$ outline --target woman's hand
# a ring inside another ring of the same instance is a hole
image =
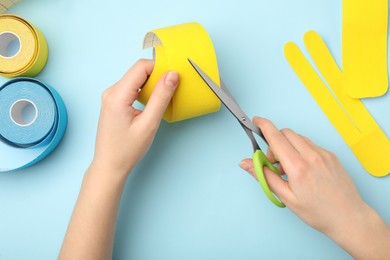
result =
[[[94,160],[85,174],[79,196],[60,252],[59,259],[111,259],[112,255],[115,225],[121,196],[128,174],[138,161],[145,155],[153,140],[164,112],[172,97],[178,84],[179,78],[178,74],[173,71],[167,72],[160,80],[155,87],[151,97],[143,111],[137,110],[132,106],[137,97],[140,90],[153,70],[154,62],[149,60],[140,60],[129,70],[119,82],[105,91],[103,95],[101,111],[97,134]]]
[[[137,98],[139,91],[153,70],[154,65],[154,61],[148,60],[139,60],[116,84],[105,91],[102,97],[102,103],[100,117],[98,127],[95,152],[93,164],[103,168],[127,174],[145,154],[149,148],[153,140],[160,123],[162,117],[173,95],[178,84],[179,78],[178,74],[174,71],[170,71],[165,74],[156,85],[152,95],[145,108],[144,111],[136,110],[132,105]]]
[[[305,222],[314,228],[324,233],[333,239],[356,258],[377,259],[383,256],[390,257],[390,230],[383,221],[361,198],[352,180],[334,154],[317,146],[313,142],[289,129],[278,130],[269,120],[261,118],[255,118],[254,123],[260,127],[270,146],[267,155],[271,162],[276,163],[275,157],[279,159],[280,163],[279,168],[283,174],[287,174],[288,181],[281,178],[267,168],[264,168],[266,178],[271,190],[281,199],[283,203]],[[248,158],[241,162],[240,166],[256,178],[252,161]]]

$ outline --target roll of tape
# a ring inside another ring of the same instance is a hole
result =
[[[67,124],[67,115],[66,108],[62,99],[58,93],[50,86],[32,78],[17,78],[6,83],[0,87],[0,172],[9,171],[30,166],[38,162],[47,156],[59,143],[65,132]]]
[[[0,0],[0,13],[3,13],[4,12],[12,6],[17,3],[21,1],[19,0]]]
[[[22,76],[33,77],[39,73],[45,66],[48,56],[48,46],[44,36],[39,30],[30,23],[22,18],[14,15],[2,14],[4,15],[0,15],[0,75],[7,77],[13,77]]]
[[[205,70],[215,83],[220,84],[217,60],[213,45],[209,36],[204,28],[199,23],[188,23],[154,30],[146,34],[144,41],[144,48],[154,47],[154,51],[155,65],[152,73],[142,90],[138,99],[141,103],[146,104],[149,99],[156,84],[162,75],[169,70],[176,70],[180,75],[180,83],[164,115],[164,119],[169,122],[174,122],[218,111],[220,107],[220,101],[199,76],[187,60],[190,58]]]

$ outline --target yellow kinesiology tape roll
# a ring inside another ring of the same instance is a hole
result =
[[[180,76],[180,83],[164,115],[164,119],[169,122],[174,122],[183,120],[218,111],[220,107],[220,101],[199,76],[188,61],[188,57],[202,68],[216,84],[220,85],[220,81],[217,60],[213,45],[209,36],[203,27],[197,23],[188,23],[154,30],[146,34],[144,41],[144,48],[154,47],[155,66],[151,75],[141,91],[138,99],[142,104],[146,104],[150,97],[155,86],[162,75],[169,70],[174,70],[178,72]]]
[[[307,48],[316,65],[328,84],[332,92],[328,88],[297,46],[291,42],[286,44],[285,49],[285,54],[288,61],[296,73],[323,111],[354,153],[365,169],[371,174],[378,177],[390,174],[390,141],[380,128],[371,115],[360,100],[352,98],[342,90],[342,72],[338,67],[327,47],[318,34],[313,31],[309,31],[305,36],[304,40]]]
[[[380,96],[386,93],[388,88],[387,49],[388,17],[388,0],[343,0],[342,37],[342,58],[343,76],[342,81],[344,91],[353,98],[363,98]]]
[[[48,56],[48,46],[44,36],[37,28],[23,18],[13,15],[3,14],[5,15],[0,15],[0,75],[7,77],[12,77],[23,76],[32,77],[38,74],[45,66]],[[10,46],[18,42],[17,50],[13,53],[8,53]]]

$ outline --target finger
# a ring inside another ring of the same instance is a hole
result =
[[[329,152],[329,151],[315,144],[313,141],[306,137],[303,137],[308,144],[309,145],[311,146],[313,150],[317,150],[323,152]]]
[[[247,158],[243,160],[242,160],[239,165],[242,169],[250,174],[257,180],[257,178],[253,164],[253,160],[251,158]],[[284,170],[284,169],[280,163],[279,163],[275,166],[277,166],[280,175],[284,175],[286,174]]]
[[[266,154],[268,159],[270,160],[270,162],[274,164],[278,162],[278,161],[275,157],[275,156],[270,148],[268,149]]]
[[[324,152],[328,152],[328,151],[318,146],[312,141],[308,138],[304,136],[300,135],[300,137],[304,139],[308,146],[310,146],[313,151]]]
[[[274,126],[272,122],[268,120],[263,118],[255,117],[253,122],[260,128],[269,144],[270,148],[274,154],[280,161],[283,165],[287,172],[290,167],[294,167],[296,161],[302,159],[299,153],[282,133]]]
[[[171,100],[178,85],[179,81],[179,74],[175,71],[169,71],[162,76],[156,85],[150,98],[144,110],[143,116],[148,119],[159,123],[167,107]]]
[[[265,167],[264,168],[264,174],[269,187],[272,192],[284,203],[289,202],[291,195],[292,197],[292,193],[288,184],[288,182],[283,179],[277,174],[276,174],[269,169]]]
[[[115,86],[116,90],[116,94],[121,98],[128,102],[128,103],[133,104],[136,99],[137,99],[139,91],[142,87],[152,72],[154,67],[154,61],[152,60],[140,59],[142,60],[137,61],[134,66],[130,68]]]
[[[134,109],[133,113],[133,117],[136,117],[140,115],[143,111],[135,109]]]
[[[312,147],[313,151],[316,151],[323,156],[325,156],[325,158],[328,158],[331,153],[332,155],[332,153],[325,149],[316,145],[315,143],[308,138],[307,137],[303,137],[308,144],[309,145]]]
[[[313,151],[313,147],[310,145],[308,143],[302,136],[294,132],[293,130],[289,129],[286,128],[281,130],[282,133],[294,147],[302,156],[304,159],[305,157],[305,156],[312,153]]]
[[[318,146],[312,141],[307,137],[301,135],[301,136],[312,149],[314,150],[321,147]]]
[[[279,170],[279,174],[281,175],[285,175],[286,173],[281,163],[277,163],[275,164],[274,164],[277,168]]]
[[[239,165],[243,170],[247,172],[251,175],[256,179],[257,179],[257,178],[254,168],[253,164],[253,160],[249,158],[245,158],[247,159],[242,160]]]
[[[272,192],[276,194],[283,203],[285,203],[291,195],[292,194],[287,181],[283,180],[280,176],[276,174],[269,169],[265,167],[264,168],[264,174],[267,182]],[[246,158],[240,162],[239,166],[257,180],[257,178],[253,164],[253,160],[249,158]]]
[[[267,151],[267,157],[270,161],[273,164],[278,168],[279,172],[281,175],[285,175],[286,174],[283,167],[282,168],[282,164],[279,161],[277,157],[273,154],[272,150],[269,148]]]

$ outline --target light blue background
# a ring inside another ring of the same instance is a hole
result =
[[[302,46],[302,37],[307,30],[313,29],[321,34],[339,63],[341,56],[341,1],[331,0],[228,1],[182,0],[149,1],[25,0],[8,11],[28,19],[45,34],[50,48],[50,58],[44,71],[36,77],[50,84],[60,92],[68,108],[69,125],[66,135],[57,150],[38,165],[14,172],[0,174],[0,259],[53,259],[57,256],[80,186],[84,172],[92,159],[95,135],[102,91],[114,83],[139,57],[151,58],[151,51],[142,51],[143,34],[153,29],[193,21],[202,23],[212,38],[218,57],[221,75],[248,115],[258,115],[272,119],[279,128],[288,127],[312,139],[318,144],[336,153],[354,180],[364,199],[390,223],[390,177],[379,179],[367,174],[289,66],[283,55],[283,44],[292,40]],[[325,236],[307,226],[289,210],[276,208],[266,198],[256,182],[238,167],[240,159],[251,156],[251,146],[245,134],[226,109],[222,107],[221,112],[173,124],[162,123],[153,146],[148,154],[131,175],[122,199],[115,241],[114,259],[172,259],[349,259],[352,258]],[[390,134],[390,99],[388,95],[364,102],[386,133]],[[8,81],[2,77],[0,83]]]

